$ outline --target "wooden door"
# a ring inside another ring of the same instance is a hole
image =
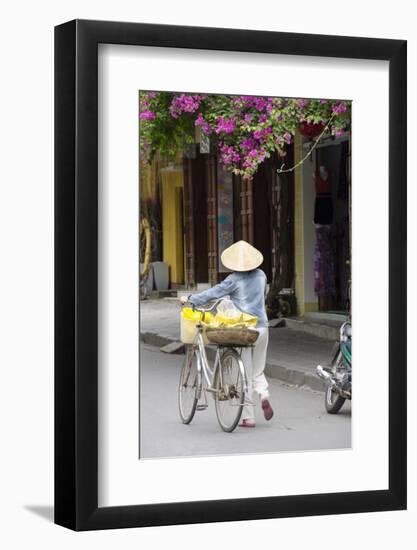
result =
[[[254,245],[254,233],[253,190],[253,181],[240,178],[238,180],[240,203],[240,209],[239,213],[240,217],[240,238]]]
[[[208,269],[208,282],[212,285],[216,284],[218,280],[218,251],[217,218],[217,159],[216,155],[206,155],[206,172],[207,176],[206,183],[207,207],[207,247]]]
[[[252,186],[253,204],[253,244],[263,255],[264,261],[261,268],[266,274],[269,283],[272,277],[272,236],[271,219],[272,197],[272,184],[273,172],[270,162],[265,161],[259,168],[254,177]]]
[[[207,159],[205,155],[197,154],[196,158],[188,158],[184,159],[184,226],[185,248],[185,280],[187,287],[193,288],[198,283],[207,283],[209,280],[208,267],[209,262],[208,247],[208,208],[211,207],[208,201],[208,174]]]
[[[183,217],[184,223],[185,259],[185,284],[187,288],[193,288],[196,282],[195,271],[195,251],[194,228],[194,197],[192,181],[192,159],[188,158],[184,158],[183,164],[184,174],[184,188],[183,203],[184,213]]]
[[[271,196],[272,200],[271,211],[271,224],[272,230],[271,239],[272,261],[271,270],[272,278],[277,289],[290,288],[294,286],[295,259],[294,252],[294,172],[278,174],[276,169],[283,162],[277,158],[273,158],[271,166]],[[293,165],[294,161],[294,149],[292,145],[288,147],[286,161],[289,165]]]
[[[207,191],[207,183],[206,156],[198,153],[195,159],[192,160],[192,180],[194,200],[193,208],[194,230],[194,237],[195,245],[194,249],[195,257],[195,279],[196,283],[206,283],[209,281],[208,270],[209,259],[208,258],[208,244],[207,246],[208,235],[207,218],[208,214]]]

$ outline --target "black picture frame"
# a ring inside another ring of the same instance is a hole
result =
[[[406,509],[406,40],[396,40],[210,28],[189,27],[98,21],[74,20],[55,27],[55,523],[76,530],[86,530],[287,517]],[[98,351],[97,347],[98,325],[98,131],[98,43],[151,46],[378,60],[389,61],[389,476],[389,488],[385,490],[326,494],[317,494],[113,507],[98,507]]]

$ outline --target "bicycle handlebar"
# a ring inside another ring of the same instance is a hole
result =
[[[223,298],[219,298],[213,303],[211,307],[207,308],[203,308],[195,306],[195,305],[190,302],[186,302],[185,304],[182,304],[182,308],[183,307],[188,303],[192,305],[193,309],[199,311],[204,314],[205,313],[209,311],[212,311]]]

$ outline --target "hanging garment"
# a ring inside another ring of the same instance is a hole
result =
[[[320,172],[318,169],[316,172],[315,180],[315,184],[316,194],[321,195],[327,195],[331,194],[331,183],[329,175],[328,174],[326,179],[324,179],[320,176]]]
[[[333,221],[333,203],[331,195],[317,195],[315,200],[314,219],[314,224],[325,225],[331,225]]]
[[[319,296],[336,296],[335,271],[335,263],[331,232],[331,228],[327,226],[316,227],[316,241],[314,255],[314,269],[315,293]]]
[[[314,223],[321,225],[330,225],[333,221],[333,202],[331,192],[331,183],[329,175],[326,179],[322,179],[318,171],[317,170],[315,178],[316,194],[314,214]]]

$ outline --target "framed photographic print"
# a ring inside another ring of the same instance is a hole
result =
[[[55,28],[55,244],[56,272],[55,387],[55,522],[71,529],[83,530],[393,510],[406,508],[406,41],[395,40],[77,20]]]

